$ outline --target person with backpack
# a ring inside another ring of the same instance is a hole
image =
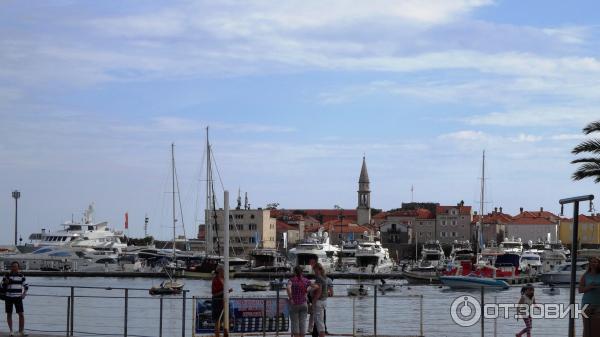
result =
[[[6,274],[2,280],[2,287],[5,292],[4,299],[5,297],[5,309],[9,331],[9,336],[14,336],[13,329],[13,322],[12,320],[13,306],[19,318],[19,329],[18,336],[27,336],[24,331],[25,320],[24,315],[23,300],[27,294],[28,288],[25,277],[21,272],[19,263],[15,261],[11,263],[11,268],[10,272]]]

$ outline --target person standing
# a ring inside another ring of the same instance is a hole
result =
[[[516,334],[516,337],[520,337],[525,334],[527,334],[527,337],[531,337],[532,321],[531,313],[533,309],[533,307],[536,303],[534,295],[534,288],[531,284],[527,284],[521,291],[521,298],[518,303],[519,305],[519,309],[524,309],[524,311],[521,315],[526,326],[520,332]]]
[[[315,285],[314,290],[312,295],[313,305],[312,304],[313,310],[314,323],[319,334],[319,337],[325,337],[324,313],[326,306],[329,289],[327,280],[323,266],[319,263],[316,263],[313,268],[315,275]]]
[[[25,320],[24,315],[23,300],[27,294],[28,288],[25,277],[21,272],[19,263],[15,261],[11,263],[11,271],[5,275],[2,281],[2,286],[5,291],[5,309],[9,331],[9,336],[14,336],[12,318],[13,306],[19,318],[19,336],[27,336],[24,331]]]
[[[215,325],[215,336],[219,337],[220,333],[220,327],[222,316],[224,304],[223,305],[224,293],[224,271],[223,266],[218,265],[215,271],[215,276],[213,277],[211,290],[212,294],[212,318]],[[229,289],[229,292],[232,292],[232,289]]]
[[[309,280],[303,276],[303,268],[297,265],[294,269],[294,275],[289,280],[287,286],[287,293],[290,304],[290,319],[291,323],[292,337],[304,337],[307,330],[306,323],[308,308],[307,299],[308,289],[312,286]]]
[[[581,278],[579,285],[579,293],[583,293],[582,300],[582,305],[587,305],[585,312],[587,318],[583,316],[583,337],[590,337],[594,336],[594,331],[600,331],[600,259],[596,257],[592,257],[589,261],[587,270]]]

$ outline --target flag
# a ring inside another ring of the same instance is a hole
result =
[[[126,212],[125,215],[125,221],[124,228],[127,229],[128,229],[128,212]]]

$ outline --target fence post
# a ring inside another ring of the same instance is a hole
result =
[[[498,336],[497,335],[497,319],[494,319],[493,328],[494,337]],[[497,296],[494,296],[494,303],[497,304]],[[485,313],[482,312],[482,318]]]
[[[124,304],[124,329],[123,331],[124,337],[127,337],[128,335],[128,290],[127,288],[123,291],[125,291]]]
[[[74,330],[74,309],[75,301],[74,292],[74,288],[75,287],[71,286],[70,293],[70,298],[71,302],[70,309],[70,328],[69,330],[70,336],[73,336]]]
[[[182,313],[182,329],[181,336],[184,337],[186,336],[186,323],[185,325],[186,317],[186,298],[187,290],[183,290],[183,294]],[[229,324],[229,322],[227,322],[224,324]]]
[[[276,302],[277,300],[276,307],[276,336],[279,336],[279,326],[280,318],[279,314],[280,306],[279,302],[280,298],[280,288],[281,282],[278,282],[276,286],[277,289],[276,294]]]
[[[66,335],[67,337],[69,336],[70,320],[70,309],[71,301],[70,297],[67,297],[67,318]]]
[[[354,295],[352,298],[352,336],[354,337],[355,335],[356,328],[355,327],[355,323],[356,319],[355,314],[355,305],[356,299]]]
[[[420,336],[422,337],[424,336],[423,321],[423,295],[421,294],[419,298],[420,298]]]
[[[374,286],[374,336],[377,337],[377,294],[378,286],[376,283]]]
[[[159,306],[160,310],[159,315],[159,337],[162,337],[163,327],[163,295],[160,295]]]
[[[265,298],[263,301],[263,306],[262,321],[263,333],[263,337],[266,336],[266,313],[267,303]]]
[[[481,288],[481,298],[480,302],[481,314],[480,321],[481,319],[481,337],[485,337],[485,331],[484,324],[485,326],[484,311],[484,305],[485,301],[484,298],[485,294],[485,290],[483,286]]]

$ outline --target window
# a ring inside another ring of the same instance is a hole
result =
[[[446,220],[443,220],[442,222],[442,226],[446,226]]]
[[[249,237],[249,243],[256,243],[255,238],[256,237]]]
[[[243,214],[236,214],[235,217],[237,219],[243,219],[244,218]]]
[[[457,221],[456,220],[452,220],[452,224],[451,222],[452,226],[456,226],[457,225]]]
[[[251,219],[254,219],[255,217],[254,213],[253,215],[252,213],[250,216]]]
[[[229,229],[232,230],[234,229],[234,226],[233,225],[229,225]]]
[[[240,224],[236,225],[237,230],[243,230],[244,227],[243,224]]]
[[[447,237],[447,232],[443,231],[440,232],[440,237],[444,238]]]
[[[248,225],[248,230],[257,230],[257,225],[253,223],[252,223]]]
[[[458,233],[453,231],[451,234],[452,237],[457,237],[458,235]]]

